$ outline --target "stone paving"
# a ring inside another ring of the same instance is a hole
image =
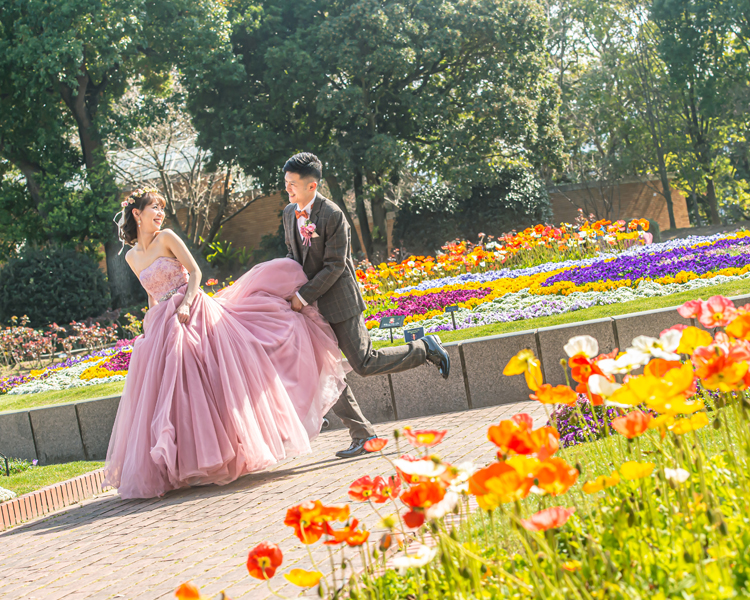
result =
[[[112,598],[147,600],[174,598],[174,590],[183,582],[191,580],[210,596],[224,589],[231,598],[258,600],[272,596],[266,585],[251,578],[246,570],[247,551],[263,540],[278,543],[284,553],[284,563],[272,582],[287,597],[297,596],[299,589],[286,583],[281,574],[294,567],[312,569],[307,551],[283,522],[287,508],[308,499],[321,499],[325,504],[347,502],[348,485],[362,475],[391,474],[389,464],[375,454],[344,461],[335,457],[334,452],[349,445],[347,430],[323,432],[314,443],[312,454],[284,461],[270,471],[249,475],[227,486],[196,487],[173,492],[160,499],[122,500],[113,492],[0,534],[0,597],[4,600],[102,600]],[[409,424],[416,428],[448,429],[448,434],[436,451],[454,464],[470,459],[480,466],[492,460],[495,450],[485,437],[488,425],[523,411],[533,415],[537,425],[546,420],[541,404],[527,402],[379,424],[376,428],[381,436],[390,438],[394,429]],[[352,513],[370,529],[379,521],[367,504],[351,503]],[[327,555],[320,543],[312,546],[316,560],[327,565]],[[393,440],[385,449],[396,456]]]

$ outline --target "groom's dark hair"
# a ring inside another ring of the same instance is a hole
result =
[[[287,160],[283,168],[284,173],[289,172],[298,174],[301,177],[312,177],[319,183],[322,177],[322,164],[318,157],[311,153],[303,152],[294,155]]]

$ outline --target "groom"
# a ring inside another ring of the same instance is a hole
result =
[[[330,324],[338,340],[339,347],[356,373],[362,376],[400,372],[419,366],[429,361],[435,364],[444,378],[448,377],[450,370],[450,359],[437,336],[431,335],[402,346],[374,350],[363,316],[366,306],[360,292],[351,255],[351,237],[350,228],[342,210],[334,203],[316,192],[322,176],[322,162],[312,153],[301,153],[293,156],[284,164],[285,184],[290,204],[284,208],[283,220],[288,256],[300,263],[308,280],[291,300],[292,310],[299,311],[308,304],[315,302],[322,315]],[[350,458],[366,452],[363,444],[376,436],[373,427],[363,414],[348,384],[332,409],[348,428],[352,439],[350,447],[335,454],[340,458]]]

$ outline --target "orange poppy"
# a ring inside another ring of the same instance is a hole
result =
[[[731,336],[738,339],[750,340],[750,314],[743,313],[732,321],[725,329],[726,333]]]
[[[262,542],[249,552],[247,563],[247,568],[250,575],[255,578],[262,580],[272,579],[278,567],[282,564],[283,556],[279,547],[275,544],[267,542]]]
[[[749,353],[744,345],[713,344],[709,346],[696,349],[692,357],[693,363],[696,368],[695,373],[700,379],[705,388],[710,390],[731,391],[742,390],[747,387],[744,379],[749,367],[748,363]]]
[[[551,384],[543,384],[535,393],[530,395],[530,399],[538,401],[543,404],[562,404],[570,406],[575,404],[578,396],[576,392],[566,385],[558,385],[553,387]]]
[[[474,473],[469,480],[469,492],[476,497],[480,507],[487,509],[494,509],[500,504],[526,498],[533,484],[533,475],[520,468],[516,468],[508,461],[494,463]]]
[[[660,378],[665,374],[672,369],[680,367],[682,363],[679,361],[670,361],[663,359],[656,358],[651,360],[644,368],[644,374],[650,376]]]
[[[199,590],[196,586],[189,582],[181,584],[175,592],[175,596],[180,600],[201,600],[206,597],[201,595]]]
[[[427,508],[441,501],[445,495],[446,491],[444,487],[438,483],[434,482],[423,482],[411,486],[408,490],[401,494],[400,499],[406,505],[412,508]]]
[[[521,525],[529,531],[545,531],[549,529],[560,527],[566,523],[570,517],[577,509],[573,507],[569,508],[557,507],[553,507],[538,512],[528,519],[521,520]]]
[[[319,499],[314,501],[307,501],[299,505],[289,508],[283,524],[293,527],[296,536],[305,544],[311,544],[318,541],[325,531],[324,524],[328,521],[337,520],[343,522],[349,518],[349,505],[338,505],[324,506]]]
[[[359,539],[361,537],[362,531],[356,531],[359,522],[355,517],[350,524],[338,530],[333,529],[328,521],[325,524],[325,533],[332,538],[324,542],[325,545],[337,545],[349,541],[352,536],[358,536],[354,539]],[[349,544],[352,545],[360,545],[358,544]]]
[[[553,496],[557,496],[566,492],[576,482],[578,475],[578,471],[561,458],[555,458],[553,457],[541,463],[536,471],[536,477],[538,481],[538,487],[545,491]]]
[[[409,426],[403,427],[403,432],[409,443],[416,447],[431,447],[440,443],[447,432],[447,430],[440,431],[436,430],[414,430]]]
[[[612,420],[611,425],[615,430],[629,439],[632,439],[641,435],[648,430],[649,425],[653,418],[651,414],[638,411],[633,411],[624,416],[618,417]]]
[[[381,450],[387,445],[388,441],[387,439],[379,438],[374,438],[366,441],[364,445],[364,449],[368,452],[376,452]]]

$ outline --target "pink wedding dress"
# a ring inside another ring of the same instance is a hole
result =
[[[311,451],[310,443],[319,432],[324,414],[333,406],[345,385],[342,358],[333,331],[314,306],[305,307],[300,314],[291,310],[288,300],[307,280],[298,262],[284,258],[262,263],[213,297],[200,291],[191,306],[189,322],[180,324],[175,313],[187,289],[188,274],[177,259],[161,257],[140,273],[141,284],[159,302],[148,311],[144,323],[144,335],[137,339],[109,445],[105,470],[107,483],[117,488],[123,498],[157,497],[167,491],[189,485],[226,484],[247,473],[262,470],[288,457]]]

